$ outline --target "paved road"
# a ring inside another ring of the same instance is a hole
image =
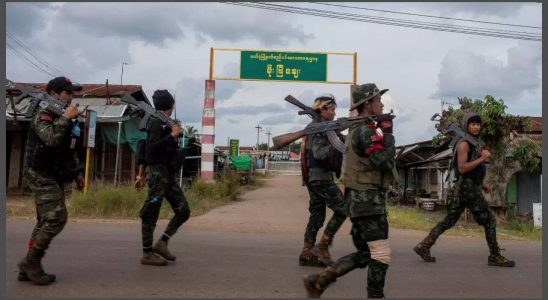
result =
[[[170,247],[178,260],[165,267],[140,266],[140,223],[136,221],[115,221],[71,220],[63,231],[54,241],[44,260],[45,269],[58,275],[58,283],[42,287],[16,281],[16,263],[24,253],[28,236],[33,225],[30,221],[10,219],[7,223],[6,296],[10,298],[111,298],[115,297],[136,298],[232,297],[237,298],[303,298],[305,294],[301,280],[302,276],[322,269],[298,266],[297,259],[301,249],[308,200],[306,191],[294,176],[279,176],[269,181],[265,187],[245,194],[242,200],[230,205],[218,208],[205,215],[192,218],[170,242]],[[499,268],[486,266],[488,251],[484,239],[444,236],[440,238],[433,251],[439,261],[433,264],[425,263],[410,250],[426,233],[418,231],[391,229],[392,261],[387,277],[386,294],[389,298],[542,298],[541,275],[542,255],[540,242],[502,241],[501,246],[506,248],[505,255],[517,261],[516,268]],[[341,278],[324,293],[325,297],[338,298],[366,298],[365,284],[366,270],[356,270]],[[354,251],[349,233],[351,225],[347,220],[336,237],[332,253],[336,258]],[[160,221],[157,228],[162,230],[167,221]]]

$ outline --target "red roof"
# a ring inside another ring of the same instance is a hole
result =
[[[530,117],[532,120],[532,131],[535,132],[542,132],[542,123],[543,125],[542,117]]]

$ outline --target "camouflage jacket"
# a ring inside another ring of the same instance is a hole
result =
[[[25,154],[25,165],[35,170],[44,172],[54,177],[67,181],[74,179],[78,174],[82,172],[77,155],[77,146],[82,143],[76,143],[71,147],[72,140],[71,131],[73,126],[73,122],[63,117],[59,117],[44,109],[40,108],[33,114],[29,131]]]

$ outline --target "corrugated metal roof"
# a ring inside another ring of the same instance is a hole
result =
[[[141,85],[108,85],[108,94],[107,92],[107,88],[105,84],[81,84],[82,90],[74,93],[74,99],[95,97],[96,98],[107,98],[107,95],[114,98],[121,98],[124,94],[129,93],[133,96],[139,101],[144,101],[150,104],[150,102],[147,97],[143,90]],[[25,86],[31,86],[45,92],[46,90],[47,83],[16,83]],[[15,96],[18,95],[17,91],[13,93]]]
[[[79,109],[83,110],[88,109],[97,111],[97,122],[114,122],[123,121],[129,119],[129,116],[123,116],[128,106],[127,104],[119,103],[112,105],[90,105],[86,104],[87,99],[73,99],[73,104],[79,103]],[[21,121],[30,121],[30,119],[25,118],[24,114],[27,111],[31,101],[29,98],[25,98],[15,105],[15,114],[13,108],[9,99],[6,99],[6,119],[13,120],[16,113],[16,118]]]

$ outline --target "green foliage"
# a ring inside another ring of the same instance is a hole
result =
[[[301,143],[299,142],[295,142],[289,145],[289,151],[295,153],[299,154],[300,153]]]
[[[541,166],[541,159],[534,154],[538,151],[538,146],[534,142],[530,140],[521,140],[518,144],[514,150],[511,155],[513,160],[518,161],[524,168],[526,170],[531,173],[539,170]]]
[[[446,137],[446,136],[440,133],[438,134],[432,138],[432,145],[437,146],[441,145],[445,139]]]
[[[135,218],[139,216],[139,212],[147,195],[146,190],[138,192],[131,185],[115,187],[113,184],[96,183],[90,186],[87,193],[74,190],[71,195],[68,208],[70,216],[81,217],[94,217],[98,216],[106,218]]]

